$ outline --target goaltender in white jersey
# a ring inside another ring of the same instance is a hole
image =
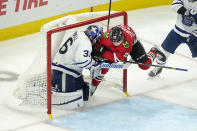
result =
[[[87,101],[89,96],[89,87],[87,83],[83,80],[82,71],[85,68],[89,68],[95,64],[96,62],[93,60],[91,55],[92,51],[92,46],[95,42],[99,40],[103,32],[102,28],[99,27],[95,25],[91,25],[84,31],[79,31],[74,33],[64,41],[61,44],[56,54],[52,64],[52,74],[53,72],[52,83],[53,87],[52,88],[52,94],[53,98],[52,105],[61,108],[65,109],[76,108],[83,106],[83,101]]]

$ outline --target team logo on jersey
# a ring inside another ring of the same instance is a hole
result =
[[[124,48],[129,48],[130,47],[129,42],[125,41],[127,42],[123,43]]]
[[[109,38],[109,32],[107,32],[103,34],[103,37],[107,39]]]

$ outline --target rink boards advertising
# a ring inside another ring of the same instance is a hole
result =
[[[28,34],[34,33],[39,31],[41,26],[46,23],[52,20],[62,17],[66,15],[82,13],[83,12],[88,12],[90,11],[90,7],[94,7],[94,11],[104,11],[108,10],[109,4],[109,0],[82,0],[84,1],[79,4],[79,0],[44,0],[0,0],[0,41],[1,41],[21,36]],[[121,11],[126,11],[150,7],[170,4],[172,2],[169,0],[152,1],[146,0],[133,0],[135,1],[127,0],[112,0],[112,10]]]

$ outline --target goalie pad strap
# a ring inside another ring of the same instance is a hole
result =
[[[65,110],[75,109],[83,106],[84,105],[83,98],[83,92],[82,90],[78,90],[75,92],[64,93],[58,92],[53,92],[52,90],[52,103],[53,107],[60,109]]]

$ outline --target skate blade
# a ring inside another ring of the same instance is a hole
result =
[[[149,76],[148,75],[147,80],[156,80],[160,79],[159,75],[157,75],[153,77]]]

